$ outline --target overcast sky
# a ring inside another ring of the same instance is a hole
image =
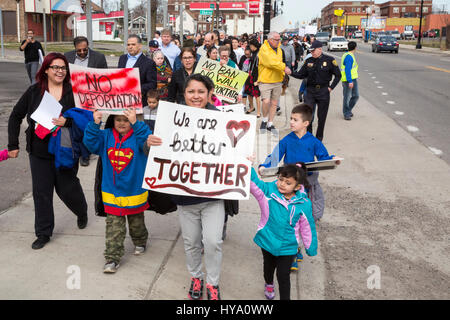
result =
[[[287,20],[291,21],[294,26],[296,21],[303,22],[303,21],[308,22],[312,19],[316,17],[320,17],[321,13],[321,9],[333,1],[329,0],[282,0],[284,3],[284,9],[283,7],[284,16]],[[443,5],[446,5],[446,9],[450,11],[450,0],[433,0],[433,5],[442,8]],[[138,2],[138,0],[128,0],[129,6],[132,9]],[[383,3],[389,0],[375,0],[375,3]],[[97,3],[100,3],[100,0],[92,0]],[[353,0],[342,0],[345,1],[355,1]],[[261,4],[263,7],[263,0],[262,0]],[[106,1],[114,1],[112,0],[103,0]],[[281,4],[281,0],[277,0],[280,2]],[[203,1],[208,2],[208,0]],[[114,0],[115,3],[117,0]]]

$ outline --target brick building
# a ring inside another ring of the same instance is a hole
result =
[[[24,0],[0,0],[0,7],[2,10],[3,31],[4,41],[7,42],[18,42],[24,39],[27,31],[27,27],[25,23],[24,4]]]
[[[402,33],[405,25],[409,25],[418,26],[420,21],[420,10],[421,0],[407,0],[405,1],[389,1],[379,4],[374,1],[335,1],[330,3],[321,10],[321,30],[326,31],[333,32],[338,35],[344,35],[346,29],[348,33],[357,30],[361,30],[361,22],[372,15],[379,17],[382,24],[382,30],[397,30]],[[432,0],[424,0],[423,15],[425,17],[432,12]],[[334,10],[345,10],[344,14],[341,18],[334,15]]]

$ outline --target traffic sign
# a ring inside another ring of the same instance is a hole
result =
[[[344,12],[344,10],[334,10],[334,15],[338,16],[342,16]]]
[[[206,22],[210,23],[213,20],[211,16],[210,16],[206,18]],[[219,23],[225,22],[225,20],[221,17],[223,16],[219,17]],[[218,21],[217,20],[216,16],[215,18],[214,16],[214,22]]]
[[[213,14],[213,10],[200,10],[200,15],[207,15],[209,16]]]
[[[214,3],[210,3],[210,9],[215,9],[215,4]]]

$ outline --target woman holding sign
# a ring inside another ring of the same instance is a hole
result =
[[[168,101],[175,102],[180,104],[184,104],[184,91],[186,80],[195,70],[196,62],[195,58],[196,54],[193,48],[186,47],[181,50],[181,57],[182,67],[174,72],[170,83],[168,89]]]
[[[224,200],[217,200],[219,199],[184,196],[172,196],[172,200],[177,204],[179,216],[185,248],[187,267],[191,275],[191,282],[188,297],[193,300],[198,300],[202,298],[204,285],[202,267],[202,239],[204,249],[205,265],[207,273],[206,278],[206,288],[208,300],[220,300],[220,294],[218,285],[220,276],[222,260],[222,236],[225,213]],[[212,81],[205,76],[198,74],[193,74],[186,79],[186,86],[184,90],[184,96],[185,104],[192,107],[213,110],[218,110],[212,104],[208,103],[208,98],[214,87]],[[150,135],[147,141],[148,146],[157,145],[161,145],[162,141],[158,136]],[[183,54],[188,55],[187,50]]]
[[[34,121],[31,116],[39,107],[46,91],[57,100],[62,107],[62,114],[75,106],[70,79],[67,59],[61,53],[50,53],[45,58],[36,76],[37,82],[29,87],[14,107],[8,122],[8,148],[11,154],[11,158],[17,158],[19,153],[19,140],[20,126],[23,118],[27,117],[28,127],[26,131],[27,150],[29,154],[31,171],[33,196],[35,211],[35,233],[37,238],[32,245],[32,249],[41,249],[50,240],[54,227],[53,194],[54,190],[65,204],[78,218],[78,228],[82,229],[86,227],[87,221],[87,205],[83,191],[77,176],[78,162],[71,169],[55,169],[55,157],[49,151],[50,130],[43,127]],[[57,127],[72,127],[72,119],[61,116],[52,120],[53,125]]]

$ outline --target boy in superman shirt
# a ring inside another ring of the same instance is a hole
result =
[[[128,219],[129,232],[135,247],[135,256],[144,253],[148,237],[148,233],[144,219],[144,211],[148,206],[148,191],[142,188],[142,184],[147,158],[143,151],[143,146],[151,132],[144,122],[136,120],[136,111],[132,109],[126,109],[123,115],[110,115],[107,121],[106,129],[102,130],[100,128],[102,113],[98,111],[94,111],[94,121],[90,122],[85,131],[83,142],[90,152],[100,156],[103,165],[102,184],[102,198],[106,215],[106,248],[104,254],[106,261],[103,272],[108,273],[115,273],[119,265],[124,252],[124,242],[126,234],[126,223]],[[107,124],[114,123],[112,127]]]
[[[264,168],[277,167],[284,157],[284,164],[294,164],[298,162],[309,162],[334,159],[336,156],[329,155],[327,150],[321,141],[314,137],[307,129],[312,119],[312,108],[306,104],[299,104],[294,107],[291,112],[290,125],[291,133],[284,137],[274,149],[272,153],[266,159],[264,163],[259,166],[259,173],[261,174]],[[312,203],[314,222],[318,221],[323,216],[324,206],[324,199],[323,192],[318,181],[318,172],[309,172],[307,178],[311,187],[309,192]],[[297,256],[290,270],[298,270],[298,262],[302,261],[303,257],[299,248]],[[337,160],[337,164],[341,163]]]

